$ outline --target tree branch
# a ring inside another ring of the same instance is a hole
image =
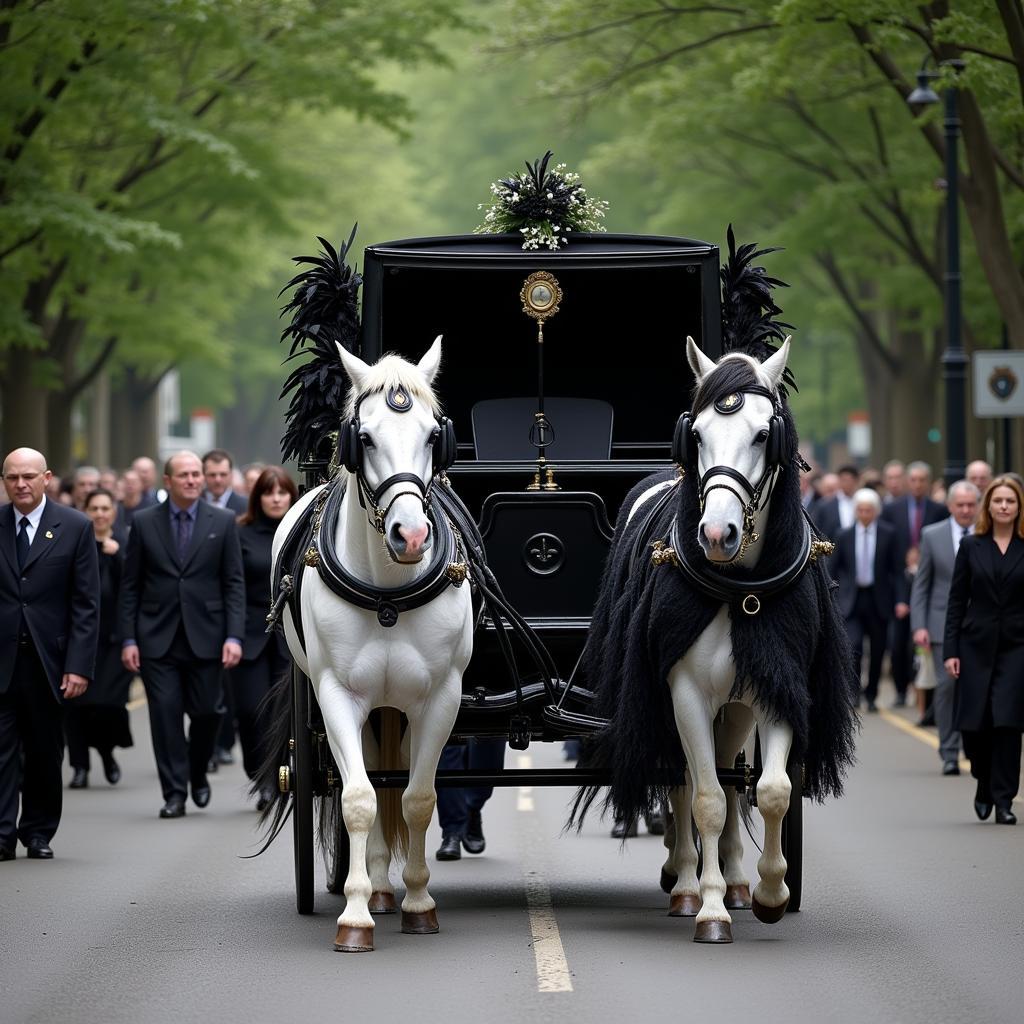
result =
[[[101,350],[78,379],[67,386],[62,393],[63,400],[67,402],[74,401],[96,377],[107,363],[118,343],[117,335],[111,335],[106,340]]]

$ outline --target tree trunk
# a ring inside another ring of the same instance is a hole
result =
[[[159,461],[159,440],[157,436],[157,387],[152,380],[141,376],[129,367],[124,372],[121,379],[110,389],[110,460],[113,466],[122,469],[128,467],[135,458],[144,455]]]
[[[47,454],[51,468],[63,475],[71,471],[75,465],[73,449],[72,412],[73,404],[65,401],[59,392],[53,392],[47,406],[47,443],[49,447]]]
[[[24,349],[14,348],[6,353],[2,383],[0,383],[0,405],[2,409],[2,447],[4,455],[16,448],[26,446],[40,450],[49,460],[47,429],[47,411],[49,392],[34,383],[37,361],[37,353]]]

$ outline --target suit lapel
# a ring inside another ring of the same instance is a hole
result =
[[[205,501],[200,500],[197,511],[190,542],[182,562],[182,569],[186,568],[200,547],[209,530],[213,514],[208,505]]]
[[[52,503],[48,500],[45,507],[30,548],[22,573],[26,572],[34,563],[50,552],[56,545],[61,523]]]
[[[0,546],[9,563],[15,578],[19,578],[21,574],[18,568],[17,561],[16,538],[14,509],[13,505],[9,504],[0,509]]]
[[[1024,553],[1024,542],[1018,536],[1014,535],[1008,548],[1003,558],[1003,572],[1002,574],[1004,586],[1009,579],[1014,569]]]

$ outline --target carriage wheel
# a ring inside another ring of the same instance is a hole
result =
[[[304,674],[293,667],[292,736],[295,745],[292,754],[293,840],[295,863],[296,906],[299,914],[312,914],[314,906],[314,868],[313,777],[312,735],[309,726],[309,684]]]
[[[792,788],[789,808],[783,820],[781,842],[783,854],[787,862],[785,882],[791,892],[787,912],[793,913],[800,910],[802,894],[803,828],[803,765],[791,759],[787,769]]]
[[[349,866],[349,839],[341,808],[342,789],[338,788],[332,791],[327,798],[335,802],[331,819],[334,824],[332,842],[325,854],[325,863],[327,874],[327,891],[336,894],[343,893]]]

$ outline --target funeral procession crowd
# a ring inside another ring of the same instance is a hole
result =
[[[68,789],[84,789],[94,780],[90,751],[96,750],[106,783],[115,787],[122,775],[114,751],[133,745],[127,704],[134,679],[142,678],[162,799],[160,819],[182,818],[188,798],[200,809],[211,803],[211,775],[240,751],[245,773],[255,781],[268,726],[264,698],[291,665],[282,636],[265,632],[270,598],[271,546],[275,528],[299,494],[294,480],[282,466],[257,464],[236,468],[228,451],[177,452],[162,467],[143,455],[122,472],[84,465],[58,478],[41,452],[22,447],[7,454],[2,465],[6,502],[0,510],[0,634],[4,639],[0,676],[0,861],[15,861],[19,841],[32,859],[51,859],[63,803],[65,746],[69,761]],[[803,475],[803,504],[820,532],[836,544],[830,563],[858,672],[863,673],[862,710],[875,713],[886,654],[898,707],[916,701],[919,726],[937,729],[941,776],[959,775],[962,750],[977,782],[972,809],[979,819],[1015,825],[1012,803],[1018,791],[1024,714],[1024,494],[1018,474],[998,475],[981,460],[970,463],[963,481],[935,481],[927,463],[890,461],[880,471],[847,465]],[[439,806],[443,838],[438,860],[484,850],[481,811],[489,790],[447,790]],[[448,747],[441,767],[501,765],[504,741],[480,749]],[[255,806],[262,810],[272,795],[254,787]],[[617,822],[613,835],[631,834],[637,823]]]

